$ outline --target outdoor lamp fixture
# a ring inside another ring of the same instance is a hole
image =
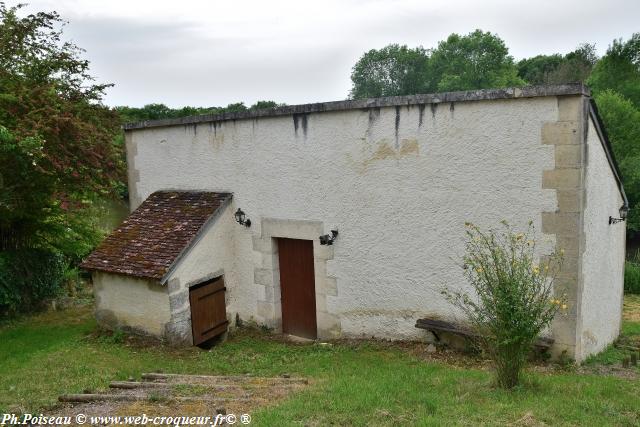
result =
[[[241,225],[243,225],[246,227],[250,227],[251,225],[251,220],[247,218],[246,217],[245,213],[239,208],[238,209],[235,213],[235,218],[237,222]]]
[[[338,235],[338,229],[333,229],[335,230],[331,230],[331,234],[329,234],[323,235],[319,237],[320,243],[322,245],[332,245],[334,241]]]
[[[625,203],[619,210],[620,218],[614,218],[610,216],[609,219],[609,224],[615,224],[626,220],[627,215],[629,210],[629,208]]]

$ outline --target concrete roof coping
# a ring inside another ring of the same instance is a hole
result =
[[[578,95],[590,96],[590,89],[582,83],[569,83],[567,84],[531,86],[496,89],[484,89],[468,91],[447,92],[431,94],[424,94],[338,101],[285,106],[266,109],[251,110],[218,114],[210,114],[168,119],[152,120],[130,123],[123,125],[123,130],[132,130],[180,125],[186,125],[233,120],[237,120],[336,111],[427,104],[489,100],[528,98],[536,97]]]

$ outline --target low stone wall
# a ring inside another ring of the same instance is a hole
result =
[[[133,332],[165,338],[165,325],[170,321],[169,300],[167,288],[154,281],[101,272],[93,272],[94,291],[96,304],[96,318],[100,326],[110,329],[122,328]]]

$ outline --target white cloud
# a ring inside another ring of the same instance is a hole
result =
[[[32,0],[28,10],[56,10],[70,22],[64,33],[86,50],[94,73],[100,80],[117,84],[107,93],[106,102],[112,105],[141,105],[152,102],[163,102],[171,106],[194,105],[223,105],[239,101],[250,104],[260,99],[271,99],[288,104],[343,99],[348,95],[350,68],[364,51],[393,43],[431,47],[452,32],[466,33],[477,28],[498,33],[506,42],[515,58],[520,58],[542,53],[567,52],[582,42],[596,43],[601,54],[615,37],[627,37],[639,30],[640,2],[633,0],[545,1],[532,2],[454,0],[434,2],[416,0],[234,1],[185,0],[181,1],[125,0]]]

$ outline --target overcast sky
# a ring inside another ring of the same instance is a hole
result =
[[[270,100],[292,104],[345,99],[349,92],[351,67],[365,51],[392,43],[432,47],[452,32],[467,34],[477,28],[496,33],[504,39],[515,59],[541,54],[567,53],[583,42],[595,43],[599,54],[603,53],[614,38],[627,38],[634,32],[640,31],[640,0],[502,1],[450,0],[260,0],[252,1],[230,0],[220,1],[208,0],[21,0],[31,2],[27,10],[57,10],[69,23],[65,30],[66,36],[87,51],[85,56],[92,62],[92,72],[102,82],[114,82],[105,99],[106,104],[139,106],[157,101],[172,106],[224,106],[230,103],[242,101],[249,105],[258,100]]]

